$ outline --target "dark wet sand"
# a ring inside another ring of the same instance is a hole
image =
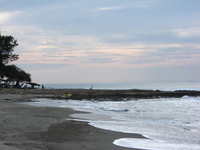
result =
[[[20,94],[16,94],[0,93],[0,149],[3,150],[80,150],[84,149],[89,150],[129,150],[129,148],[125,148],[117,146],[112,144],[115,139],[122,138],[146,138],[141,135],[137,134],[130,134],[115,132],[99,129],[89,125],[87,122],[82,122],[70,120],[65,119],[73,119],[68,115],[76,113],[82,113],[73,110],[64,108],[44,107],[39,107],[24,105],[19,102],[29,99],[45,96],[40,94],[38,95],[25,94],[27,95]]]

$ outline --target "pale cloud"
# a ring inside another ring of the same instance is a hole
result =
[[[155,7],[158,2],[154,0],[148,1],[144,0],[140,1],[142,0],[138,1],[132,1],[128,2],[131,4],[127,5],[125,3],[121,4],[119,5],[121,6],[115,6],[105,7],[101,7],[96,10],[98,11],[107,11],[116,10],[131,9],[137,8],[140,9],[151,9]]]
[[[47,49],[54,49],[58,46],[45,45],[40,45],[36,46],[36,49],[44,50]]]
[[[20,43],[20,48],[25,49],[24,46],[27,44],[29,44],[27,48],[34,45],[29,43],[36,41],[40,41],[46,39],[43,35],[46,34],[44,30],[36,26],[30,25],[20,25],[22,24],[18,25],[9,24],[7,25],[3,25],[1,26],[3,34],[7,35],[11,35],[18,40],[19,45]]]
[[[115,10],[126,9],[124,7],[120,7],[116,6],[117,7],[103,7],[96,9],[99,11],[104,11]]]
[[[154,66],[168,66],[172,65],[174,66],[182,64],[189,63],[187,56],[182,59],[178,59],[174,56],[179,55],[178,53],[172,49],[180,49],[186,47],[190,48],[198,45],[184,44],[171,44],[173,43],[165,44],[139,43],[133,44],[128,44],[124,45],[116,44],[103,43],[100,38],[94,36],[72,35],[60,35],[55,32],[49,31],[48,34],[37,35],[37,31],[43,33],[45,32],[41,30],[28,27],[26,28],[36,30],[36,34],[27,39],[26,37],[28,36],[29,32],[25,33],[24,38],[22,35],[20,41],[23,41],[20,47],[20,59],[17,64],[24,64],[22,63],[30,64],[34,63],[49,64],[64,64],[74,66],[84,67],[85,65],[93,67],[105,67],[134,68],[138,68]],[[111,37],[122,38],[126,38],[124,35],[116,34]],[[188,56],[188,54],[184,52],[181,55]],[[190,57],[191,62],[195,62]],[[169,49],[168,52],[164,49]],[[26,29],[22,31],[26,31]],[[190,56],[193,54],[189,54]],[[17,31],[20,32],[20,30]]]
[[[15,63],[20,64],[53,64],[61,64],[69,66],[83,67],[87,66],[100,68],[102,67],[107,68],[111,67],[116,68],[142,68],[166,66],[179,66],[184,64],[197,63],[196,58],[200,58],[195,54],[195,58],[190,54],[186,53],[185,51],[181,53],[177,53],[174,49],[184,49],[186,46],[189,49],[195,48],[199,48],[199,45],[195,44],[185,44],[173,43],[165,44],[142,42],[133,43],[126,44],[118,43],[108,43],[101,40],[102,37],[85,35],[64,35],[54,31],[49,31],[39,28],[32,26],[10,26],[9,30],[9,34],[14,33],[17,37],[19,44],[20,44],[16,52],[20,54],[20,59]],[[124,39],[129,38],[125,35],[121,34],[111,34],[109,37],[117,39]],[[182,56],[179,60],[178,56]],[[18,38],[19,34],[21,38]]]
[[[21,13],[20,11],[15,11],[13,12],[0,12],[0,24],[5,24],[7,22]]]
[[[0,24],[2,24],[9,20],[11,18],[12,14],[8,12],[0,12]]]
[[[200,37],[200,27],[193,27],[193,28],[179,29],[175,29],[174,32],[176,35],[182,38],[193,37]]]

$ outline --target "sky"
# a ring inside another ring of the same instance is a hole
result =
[[[46,84],[51,83],[122,83],[145,82],[171,82],[194,81],[200,81],[200,0],[33,0],[0,0],[0,30],[2,35],[12,35],[18,42],[19,46],[16,47],[14,53],[19,54],[20,59],[11,63],[16,65],[31,74],[33,82]]]

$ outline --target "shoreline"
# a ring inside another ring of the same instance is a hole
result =
[[[129,89],[131,90],[107,90],[83,89],[12,89],[2,88],[0,91],[0,95],[9,94],[26,95],[33,96],[37,98],[53,98],[62,99],[62,96],[67,94],[71,94],[70,99],[78,100],[89,99],[87,100],[107,101],[105,100],[114,101],[118,101],[134,99],[144,99],[165,98],[180,98],[187,95],[188,96],[200,96],[200,91],[186,90],[169,91],[151,90]]]
[[[113,144],[113,141],[120,138],[146,138],[139,134],[131,134],[111,131],[99,129],[89,125],[87,121],[81,122],[83,121],[65,120],[68,119],[77,119],[69,115],[73,114],[82,113],[87,113],[77,111],[67,108],[43,107],[38,107],[21,104],[18,102],[26,101],[34,98],[45,97],[43,96],[50,97],[53,95],[41,94],[7,94],[0,94],[0,134],[0,148],[4,150],[23,150],[28,149],[39,150],[43,149],[52,150],[64,150],[68,149],[73,150],[81,149],[94,150],[102,150],[109,149],[122,150],[135,149],[131,148],[126,148],[117,146]]]

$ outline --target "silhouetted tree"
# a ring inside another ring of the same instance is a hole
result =
[[[17,40],[16,40],[11,36],[4,36],[0,34],[0,76],[3,77],[4,77],[5,72],[4,74],[4,71],[5,65],[12,61],[14,61],[18,59],[19,59],[19,55],[15,54],[13,54],[14,48],[14,47],[18,46]]]
[[[11,78],[13,82],[15,82],[14,86],[16,87],[20,87],[26,82],[30,82],[31,80],[31,75],[28,73],[27,73],[20,68],[14,65],[6,65],[9,63],[13,61],[15,61],[19,59],[19,55],[17,54],[13,54],[14,48],[19,45],[18,44],[16,39],[13,38],[15,37],[10,36],[6,36],[0,35],[0,78],[5,78],[5,76],[8,80],[6,81],[11,81]],[[8,82],[7,83],[8,85]]]
[[[0,35],[0,64],[5,64],[3,65],[10,63],[8,62],[14,61],[19,59],[19,55],[15,54],[13,54],[14,48],[14,47],[18,46],[17,40],[15,39],[11,36],[4,36]]]
[[[27,82],[31,82],[31,75],[28,73],[27,73],[20,68],[14,65],[8,65],[4,67],[5,76],[9,79],[14,79],[11,81],[16,83],[12,86],[19,88],[21,88],[23,85],[24,84]]]

